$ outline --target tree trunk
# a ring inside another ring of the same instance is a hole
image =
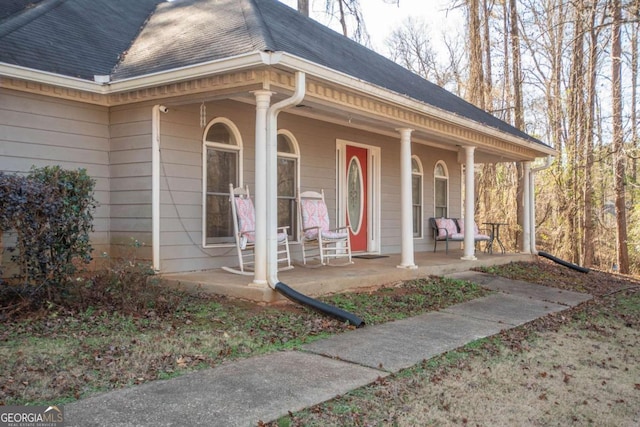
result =
[[[480,108],[485,109],[484,88],[484,75],[483,71],[482,44],[479,10],[479,0],[468,0],[469,38],[469,78],[467,88],[467,100]]]
[[[298,10],[300,13],[308,17],[309,15],[309,0],[298,0],[297,2]]]
[[[595,212],[593,204],[594,194],[594,185],[592,181],[594,158],[594,128],[595,112],[596,84],[598,64],[598,39],[599,32],[595,27],[596,9],[595,5],[591,5],[589,11],[589,34],[590,36],[587,81],[587,118],[585,124],[585,136],[584,157],[585,161],[584,182],[584,214],[583,265],[588,266],[594,265],[595,257],[596,232],[595,227]]]
[[[612,62],[612,95],[614,166],[614,187],[615,191],[617,259],[620,273],[629,274],[629,260],[627,242],[626,204],[625,185],[626,172],[625,163],[625,158],[623,146],[622,117],[621,57],[621,7],[620,0],[612,0],[612,10],[613,14],[611,50]]]
[[[638,77],[638,36],[639,24],[636,22],[631,24],[631,100],[630,104],[631,112],[631,138],[634,154],[632,158],[631,173],[631,179],[636,186],[638,182],[638,147],[639,149],[638,132],[637,106],[638,99],[637,95]],[[631,192],[630,204],[632,209],[635,209],[636,203],[635,192]],[[638,1],[631,10],[632,14],[637,16],[640,12],[638,8]]]
[[[517,129],[524,130],[525,125],[524,120],[524,110],[523,105],[520,42],[516,0],[510,0],[509,5],[509,14],[511,42],[511,56],[512,70],[514,125]],[[516,210],[517,224],[521,225],[524,224],[524,199],[523,201],[525,180],[523,166],[519,161],[516,165]],[[521,250],[526,250],[523,245],[522,230],[518,227],[515,231],[515,238],[516,246]]]

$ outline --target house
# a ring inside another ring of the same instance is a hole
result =
[[[401,254],[400,268],[415,268],[415,253],[432,249],[433,237],[426,226],[428,217],[452,216],[474,221],[474,163],[521,161],[528,176],[531,162],[555,154],[554,149],[366,48],[321,25],[276,0],[10,0],[0,4],[0,171],[21,172],[36,166],[58,164],[67,168],[86,168],[96,182],[97,209],[93,242],[97,252],[122,253],[134,238],[146,244],[146,256],[161,273],[215,269],[235,262],[228,204],[228,184],[250,186],[258,211],[256,285],[264,286],[275,273],[268,224],[288,224],[294,257],[298,238],[295,200],[300,191],[324,189],[333,223],[345,224],[349,212],[354,229],[353,250],[362,253]],[[525,215],[525,241],[534,244],[529,215]],[[466,240],[463,259],[474,259],[474,244]],[[347,191],[347,174],[357,178],[357,191]],[[533,208],[530,196],[525,198],[527,214]],[[525,190],[532,195],[530,179]],[[350,213],[349,206],[361,207]]]

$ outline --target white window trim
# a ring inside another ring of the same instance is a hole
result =
[[[420,159],[417,155],[412,155],[412,160],[416,161],[419,171],[417,172],[412,172],[412,176],[420,176],[420,208],[421,217],[420,219],[422,224],[420,228],[420,232],[418,236],[414,235],[414,239],[424,239],[424,169],[422,163]]]
[[[218,117],[210,121],[205,128],[202,137],[202,210],[202,248],[229,247],[235,247],[235,243],[207,243],[206,228],[206,208],[207,186],[207,148],[217,148],[222,150],[238,152],[238,164],[237,177],[238,181],[237,186],[242,188],[243,184],[243,147],[241,135],[235,124],[230,120],[224,117]],[[233,135],[236,143],[235,145],[206,141],[206,136],[211,126],[219,123],[224,124],[230,131]]]
[[[446,204],[447,216],[449,216],[450,210],[450,205],[449,207],[450,199],[450,190],[449,186],[450,184],[449,173],[448,168],[445,162],[440,160],[435,163],[433,170],[434,172],[434,179],[433,183],[434,189],[434,218],[436,215],[436,200],[437,196],[436,191],[436,179],[442,179],[446,180],[446,192],[447,190],[446,199]],[[435,171],[436,171],[438,165],[442,165],[446,176],[436,175]]]
[[[300,191],[300,178],[301,180],[300,169],[301,159],[298,141],[293,134],[293,133],[286,129],[282,129],[277,132],[278,135],[282,135],[288,138],[291,143],[294,153],[290,153],[278,152],[277,157],[289,158],[296,159],[296,184],[295,193],[296,201]],[[299,234],[298,229],[293,230],[293,238],[289,243],[298,243],[300,238]],[[298,218],[295,218],[294,221],[298,222]],[[300,215],[296,210],[296,216]]]

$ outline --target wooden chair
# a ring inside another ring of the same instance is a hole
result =
[[[253,274],[253,269],[255,262],[254,254],[255,242],[255,209],[249,191],[248,186],[235,188],[230,183],[230,202],[234,227],[234,234],[238,259],[239,267],[221,267],[226,271],[238,274],[249,275]],[[278,264],[285,264],[280,270],[285,270],[292,269],[288,240],[287,227],[279,227],[277,235],[278,247]]]
[[[350,227],[346,226],[332,229],[330,227],[328,210],[324,198],[324,193],[322,189],[321,192],[307,191],[300,194],[298,198],[298,207],[300,230],[300,238],[304,264],[307,265],[307,258],[319,257],[320,265],[330,265],[330,259],[346,258],[347,262],[333,265],[343,265],[352,264],[350,238]]]

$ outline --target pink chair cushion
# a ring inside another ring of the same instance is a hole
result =
[[[235,197],[234,199],[236,206],[236,213],[238,221],[238,233],[243,234],[255,231],[255,209],[252,200],[249,198]]]
[[[474,237],[475,239],[484,240],[490,240],[490,236],[484,234],[480,234],[479,228],[476,222],[474,220]],[[464,235],[464,219],[460,219],[456,222],[458,222],[458,226],[460,230],[460,234]]]
[[[247,243],[255,244],[255,209],[252,201],[250,198],[236,197],[234,199],[236,206],[236,212],[238,223],[238,229],[241,239],[240,245],[242,249],[245,249]],[[277,235],[277,240],[280,244],[289,238],[286,232],[279,232]]]
[[[454,220],[449,218],[436,218],[436,224],[438,228],[438,238],[444,238],[448,236],[450,238],[454,238],[454,235],[460,234],[458,230]]]
[[[460,219],[456,222],[458,222],[458,226],[461,234],[465,234],[464,233],[465,228],[464,219]],[[477,224],[474,220],[474,235],[478,235],[479,233],[479,229]]]
[[[306,200],[302,199],[300,203],[301,207],[302,221],[302,227],[305,229],[315,227],[319,228],[305,231],[304,237],[309,240],[313,240],[317,239],[318,229],[322,232],[322,236],[325,237],[325,235],[329,230],[329,217],[326,205],[322,200]]]
[[[246,233],[242,233],[242,237],[245,238],[248,243],[255,243],[255,232],[244,232]],[[283,232],[279,232],[278,234],[277,232],[277,240],[280,244],[281,243],[288,239],[288,237],[287,233]]]

